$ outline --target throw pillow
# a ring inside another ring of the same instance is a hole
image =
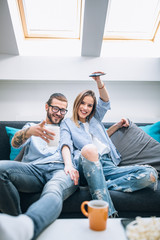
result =
[[[130,124],[128,128],[124,127],[115,132],[111,137],[111,139],[114,144],[121,155],[121,161],[119,165],[122,166],[127,166],[137,164],[141,164],[139,165],[145,164],[150,165],[156,168],[159,174],[160,174],[160,163],[159,159],[160,153],[160,143],[154,139],[145,132],[135,124],[129,120]]]
[[[21,129],[19,129],[11,127],[6,127],[8,126],[5,127],[8,137],[9,137],[10,147],[10,160],[14,160],[16,157],[20,152],[22,148],[18,148],[18,149],[12,147],[11,142],[12,139],[15,133]]]
[[[144,126],[140,126],[140,128],[153,138],[159,142],[160,142],[160,121],[158,122],[157,122],[153,124]]]

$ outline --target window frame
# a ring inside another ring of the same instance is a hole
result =
[[[155,20],[153,28],[151,33],[149,34],[153,37],[149,38],[148,36],[148,38],[144,37],[140,38],[142,37],[136,37],[137,33],[135,33],[135,37],[129,37],[121,32],[118,36],[118,34],[114,36],[106,36],[105,34],[105,30],[104,28],[104,33],[103,40],[124,40],[141,41],[150,41],[154,42],[154,41],[156,37],[157,32],[159,31],[160,25],[160,8],[157,15],[157,16]],[[109,14],[109,10],[110,6],[112,0],[109,0],[109,4],[106,17],[106,22],[107,20],[107,18]],[[158,3],[159,5],[160,7],[160,2]],[[144,35],[141,32],[142,36]],[[133,35],[133,33],[130,34]],[[121,33],[121,37],[120,35]],[[123,36],[124,34],[124,38]],[[107,25],[107,22],[106,23]]]
[[[78,35],[74,37],[68,36],[55,36],[57,35],[53,33],[51,34],[38,34],[28,33],[27,23],[26,20],[24,7],[23,0],[17,0],[19,11],[21,19],[22,26],[24,34],[24,37],[30,39],[62,39],[80,39],[81,32],[81,28],[82,12],[82,0],[76,0],[77,2],[77,6],[78,6],[77,10],[79,13],[77,15],[77,19],[79,16],[79,20],[77,25],[79,26],[76,32],[77,34]]]

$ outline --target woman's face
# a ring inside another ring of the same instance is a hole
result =
[[[84,98],[81,103],[78,110],[78,119],[82,122],[86,122],[86,117],[88,117],[92,111],[94,103],[94,101],[92,97],[91,96],[88,96],[84,97]]]

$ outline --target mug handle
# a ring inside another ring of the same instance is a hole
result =
[[[85,208],[85,205],[88,205],[89,201],[84,201],[81,205],[81,210],[83,214],[87,217],[88,217],[88,213]]]

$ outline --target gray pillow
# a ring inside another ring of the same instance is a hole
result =
[[[141,129],[135,124],[129,120],[130,124],[128,128],[124,127],[115,132],[111,137],[111,139],[114,144],[121,155],[121,161],[119,165],[120,166],[124,166],[138,164],[147,164],[152,166],[156,168],[159,173],[160,173],[160,143],[151,137]]]

